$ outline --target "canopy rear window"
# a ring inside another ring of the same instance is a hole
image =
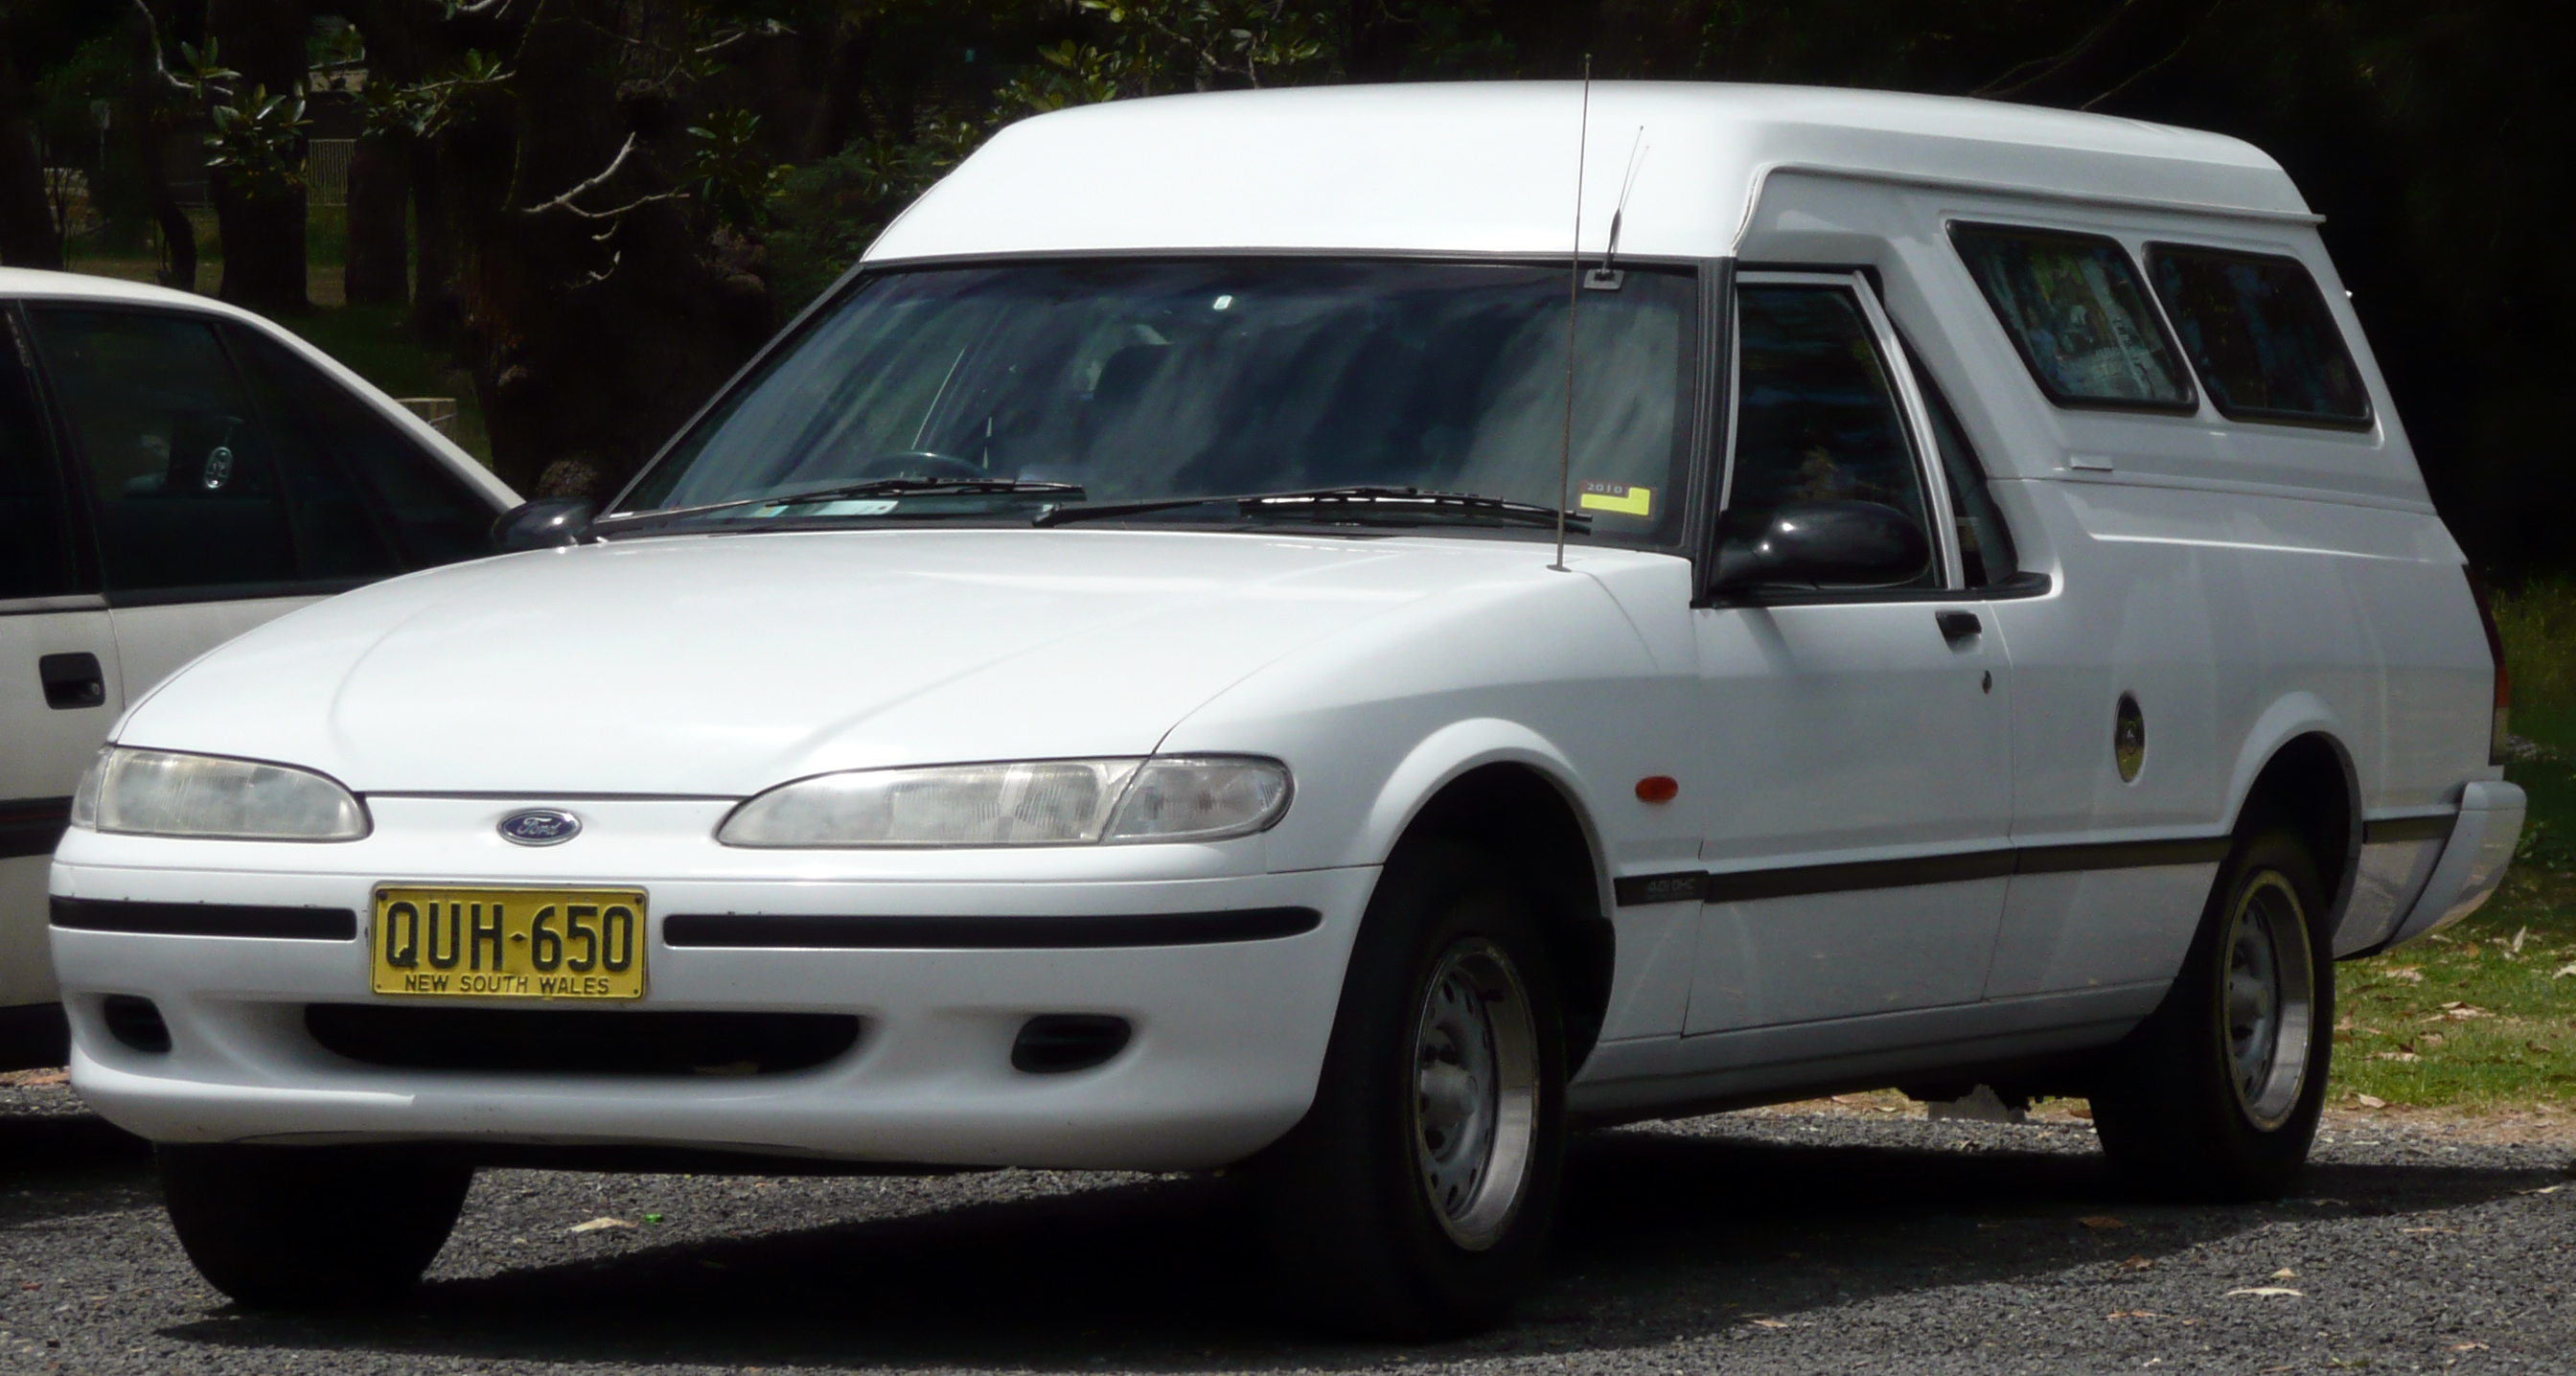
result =
[[[2373,418],[2368,392],[2322,292],[2306,267],[2294,258],[2152,243],[2147,254],[2151,278],[2215,407],[2228,418],[2367,427]]]

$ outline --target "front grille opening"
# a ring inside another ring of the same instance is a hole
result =
[[[102,1015],[110,1034],[127,1047],[137,1051],[153,1054],[166,1054],[173,1048],[170,1032],[156,1004],[148,998],[128,995],[109,995],[103,1000]]]
[[[1031,1074],[1061,1074],[1092,1068],[1113,1059],[1128,1044],[1133,1030],[1126,1019],[1113,1016],[1083,1014],[1045,1014],[1030,1018],[1017,1035],[1010,1060],[1015,1069]]]
[[[785,1073],[811,1068],[841,1056],[858,1043],[862,1020],[852,1015],[767,1012],[449,1008],[315,1003],[304,1013],[307,1030],[323,1047],[354,1061],[391,1068],[671,1076],[742,1076]]]

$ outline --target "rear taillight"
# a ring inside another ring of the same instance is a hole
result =
[[[2502,637],[2491,607],[2491,601],[2487,588],[2474,572],[2464,568],[2490,651],[2493,665],[2493,708],[2490,744],[2490,764],[2502,765],[2507,757],[2509,698],[2509,676]]]

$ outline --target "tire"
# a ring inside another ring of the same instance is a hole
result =
[[[2115,1169],[2147,1193],[2166,1198],[2217,1202],[2275,1197],[2286,1190],[2308,1155],[2325,1099],[2332,1046],[2334,969],[2324,928],[2325,898],[2314,861],[2294,831],[2274,825],[2251,828],[2239,838],[2222,869],[2182,972],[2158,1010],[2115,1053],[2092,1101],[2096,1131]]]
[[[189,1259],[208,1282],[244,1306],[281,1309],[330,1309],[359,1307],[395,1299],[414,1287],[453,1229],[472,1178],[472,1169],[416,1150],[390,1147],[271,1147],[160,1143],[154,1153],[167,1211]]]
[[[1338,1334],[1406,1340],[1457,1335],[1498,1324],[1536,1279],[1558,1202],[1564,1153],[1564,1056],[1557,990],[1534,916],[1504,866],[1480,851],[1449,842],[1403,847],[1382,874],[1355,944],[1315,1100],[1301,1124],[1254,1163],[1267,1246],[1292,1322]]]

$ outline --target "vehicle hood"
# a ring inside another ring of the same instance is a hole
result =
[[[1177,720],[1264,665],[1344,629],[1426,598],[1460,596],[1489,611],[1499,584],[1545,585],[1548,549],[1533,542],[1434,538],[1351,539],[1272,534],[1110,531],[881,530],[655,538],[528,553],[421,573],[347,594],[266,625],[203,658],[136,707],[118,733],[122,743],[282,761],[322,770],[363,792],[562,793],[741,796],[821,770],[951,761],[1151,753]]]

